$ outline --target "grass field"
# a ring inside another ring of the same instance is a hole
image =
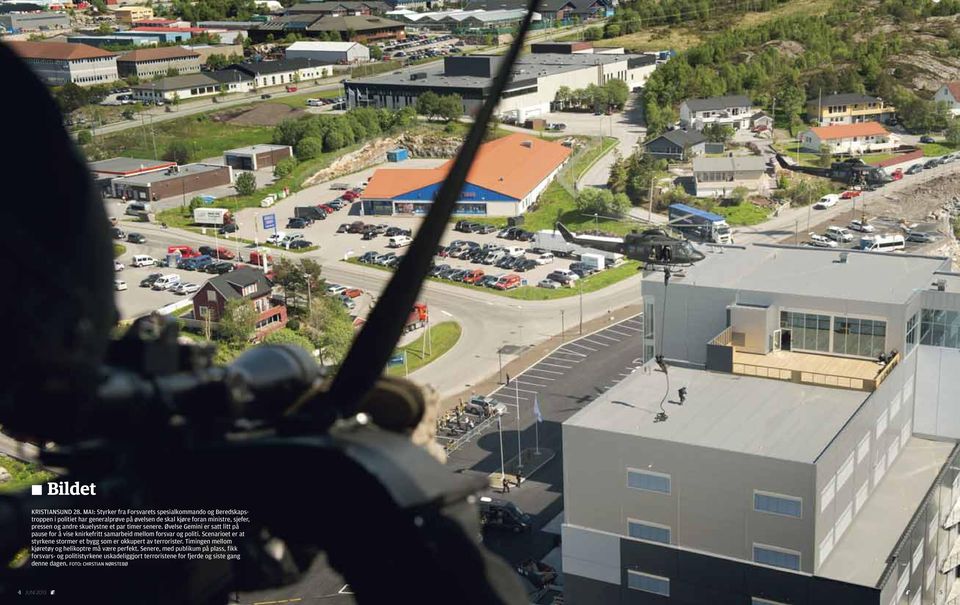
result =
[[[619,266],[593,275],[577,281],[575,287],[568,287],[556,289],[540,288],[534,285],[523,286],[512,290],[503,291],[490,288],[483,289],[484,292],[508,298],[520,300],[548,300],[571,297],[582,293],[587,293],[599,290],[634,275],[641,264],[636,261],[627,261]],[[428,277],[427,280],[473,290],[478,290],[477,286],[432,277]],[[392,272],[391,269],[377,265],[360,263],[356,258],[350,258],[346,262],[362,266],[370,267],[384,271]],[[507,273],[507,271],[496,269],[494,271]]]
[[[391,366],[386,371],[387,375],[404,376],[406,372],[412,372],[432,362],[450,350],[459,341],[461,334],[461,328],[456,322],[448,321],[430,327],[429,350],[424,354],[426,335],[426,329],[422,330],[421,337],[405,346],[397,348],[396,353],[404,352],[406,359],[406,365],[402,364]]]
[[[895,154],[889,153],[873,153],[871,154],[867,154],[860,157],[865,163],[870,164],[877,164],[883,161],[891,158],[896,157]]]
[[[11,474],[12,478],[10,481],[0,484],[0,493],[19,491],[33,484],[44,482],[50,480],[54,475],[52,472],[41,469],[35,465],[26,463],[0,454],[0,466],[6,469]]]
[[[787,155],[795,161],[799,159],[800,164],[810,166],[814,166],[818,165],[819,159],[819,154],[804,151],[801,147],[799,155],[797,152],[798,147],[801,144],[795,141],[791,141],[786,143],[780,143],[776,145],[777,150]]]
[[[731,226],[749,226],[758,224],[766,220],[769,215],[769,211],[765,209],[748,202],[744,202],[739,205],[723,207],[719,206],[711,210],[725,217]]]
[[[120,244],[115,243],[113,246],[113,252],[115,258],[122,256],[126,253],[126,247]]]
[[[162,158],[169,144],[175,141],[184,141],[190,150],[192,159],[202,159],[221,155],[225,150],[259,143],[269,143],[273,134],[273,127],[228,125],[210,120],[205,113],[156,123],[152,127],[148,121],[145,128],[139,127],[95,137],[93,142],[83,148],[87,159],[94,160],[121,156],[143,158]]]
[[[950,145],[945,142],[940,143],[922,144],[918,145],[923,151],[925,156],[932,157],[941,156],[956,150],[960,147]]]

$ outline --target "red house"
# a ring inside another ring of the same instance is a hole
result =
[[[222,317],[227,301],[240,298],[247,299],[257,309],[256,335],[258,339],[273,331],[284,327],[287,321],[287,311],[285,306],[272,297],[272,285],[262,271],[246,267],[211,278],[193,297],[194,318],[202,321],[208,319],[212,322],[217,322]]]

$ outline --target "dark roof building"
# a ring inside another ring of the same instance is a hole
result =
[[[570,16],[576,7],[575,3],[571,0],[543,0],[536,11],[546,19],[551,20],[562,20]],[[523,0],[465,0],[463,7],[466,11],[479,9],[491,11],[496,10],[526,9],[527,3]]]
[[[248,299],[257,311],[256,338],[261,338],[268,333],[281,328],[287,323],[286,307],[272,299],[272,284],[262,271],[247,266],[212,278],[193,297],[194,320],[218,322],[223,315],[228,301],[243,299]]]
[[[316,21],[306,28],[308,35],[324,32],[338,32],[343,40],[362,42],[376,40],[404,38],[405,24],[390,19],[374,16],[326,16]]]
[[[374,1],[361,1],[347,0],[345,1],[331,1],[300,3],[292,6],[285,11],[285,15],[380,15],[392,9],[386,2]]]
[[[715,97],[695,99],[687,99],[684,103],[688,106],[691,111],[707,111],[711,110],[718,111],[731,107],[750,107],[751,103],[750,99],[743,95],[729,95]]]
[[[655,157],[663,159],[684,160],[694,156],[703,155],[707,138],[698,131],[672,130],[668,131],[653,139],[644,143],[644,147],[647,153]]]

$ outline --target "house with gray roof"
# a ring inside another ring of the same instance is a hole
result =
[[[746,130],[751,128],[752,104],[748,97],[740,95],[723,96],[706,98],[688,99],[683,102],[680,107],[680,123],[683,128],[701,131],[709,124],[716,124],[732,127],[735,131]]]
[[[673,130],[666,132],[643,144],[646,153],[658,159],[663,159],[681,161],[704,154],[707,138],[697,131]]]
[[[700,197],[729,197],[736,188],[743,187],[752,193],[762,192],[766,187],[766,164],[763,158],[759,156],[727,156],[718,158],[709,158],[697,157],[693,159],[693,165],[695,196]]]
[[[247,299],[257,312],[256,328],[256,338],[261,338],[268,333],[281,328],[287,323],[287,308],[272,296],[272,284],[262,270],[249,267],[244,267],[215,277],[206,282],[193,297],[194,319],[203,322],[208,321],[215,325],[223,315],[229,301]]]

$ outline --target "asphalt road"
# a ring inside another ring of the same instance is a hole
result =
[[[538,430],[540,446],[557,452],[555,457],[507,495],[491,491],[486,494],[515,502],[520,508],[534,517],[534,530],[530,533],[520,535],[494,530],[484,532],[484,544],[514,566],[528,558],[541,559],[556,546],[556,536],[540,530],[563,509],[562,423],[592,400],[628,375],[641,363],[642,345],[642,319],[636,316],[562,346],[514,378],[519,384],[519,401],[513,384],[500,388],[493,396],[509,406],[503,421],[504,456],[508,459],[517,454],[516,404],[521,408],[520,436],[523,449],[534,447]],[[338,604],[355,602],[349,594],[343,594],[346,582],[321,559],[315,562],[309,573],[297,584],[279,589],[239,595],[239,602],[248,605],[320,602]],[[493,429],[451,455],[447,465],[451,471],[486,476],[500,469],[500,440],[497,430]],[[544,421],[536,428],[532,408],[536,392]],[[451,595],[451,603],[457,602],[456,595]]]

